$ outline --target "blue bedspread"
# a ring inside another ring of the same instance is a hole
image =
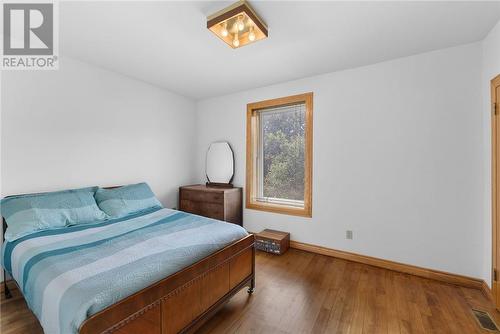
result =
[[[46,334],[69,333],[76,333],[85,319],[124,298],[190,265],[248,234],[239,226],[178,211],[167,209],[159,209],[118,219],[94,224],[82,225],[35,233],[14,241],[4,244],[2,258],[4,267],[18,283],[30,308],[38,318]]]

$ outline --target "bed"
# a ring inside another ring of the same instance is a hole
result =
[[[37,232],[11,242],[5,242],[2,251],[2,259],[5,270],[11,275],[26,299],[27,304],[39,320],[46,334],[65,333],[93,334],[98,333],[125,333],[157,334],[194,332],[236,293],[246,286],[251,294],[255,285],[255,260],[254,237],[239,226],[175,210],[161,208],[106,221]]]

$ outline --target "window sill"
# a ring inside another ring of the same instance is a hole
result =
[[[258,197],[254,199],[253,198],[252,202],[257,203],[262,203],[266,204],[266,203],[275,205],[288,207],[299,208],[303,209],[305,205],[304,201],[294,200],[290,200],[277,198],[263,197]]]
[[[246,208],[249,209],[269,212],[290,215],[306,217],[311,218],[312,216],[312,207],[302,207],[290,206],[279,204],[264,202],[251,201],[247,201]]]

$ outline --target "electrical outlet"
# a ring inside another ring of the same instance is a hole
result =
[[[349,230],[347,230],[346,233],[346,239],[352,240],[353,238],[353,231]]]

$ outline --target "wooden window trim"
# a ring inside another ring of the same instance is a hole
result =
[[[491,170],[492,184],[492,267],[491,290],[495,305],[498,311],[500,308],[500,278],[494,275],[495,271],[499,276],[500,261],[498,248],[500,244],[500,223],[498,218],[498,214],[500,198],[499,194],[500,190],[498,186],[498,178],[500,177],[498,173],[500,157],[498,151],[500,148],[498,147],[500,138],[498,138],[499,116],[499,96],[497,96],[497,89],[500,85],[500,74],[491,80],[491,91],[492,113],[491,119],[492,151],[492,157],[491,162],[492,166]]]
[[[313,153],[313,92],[308,93],[268,100],[247,104],[247,114],[246,161],[246,208],[251,209],[276,213],[308,217],[312,217],[312,185]],[[259,137],[256,113],[259,110],[272,107],[284,106],[299,103],[304,101],[306,110],[305,115],[306,124],[305,133],[305,150],[304,155],[305,159],[304,182],[304,207],[301,208],[280,204],[256,202],[254,200],[257,189],[255,173],[257,169],[256,163],[254,158]]]

